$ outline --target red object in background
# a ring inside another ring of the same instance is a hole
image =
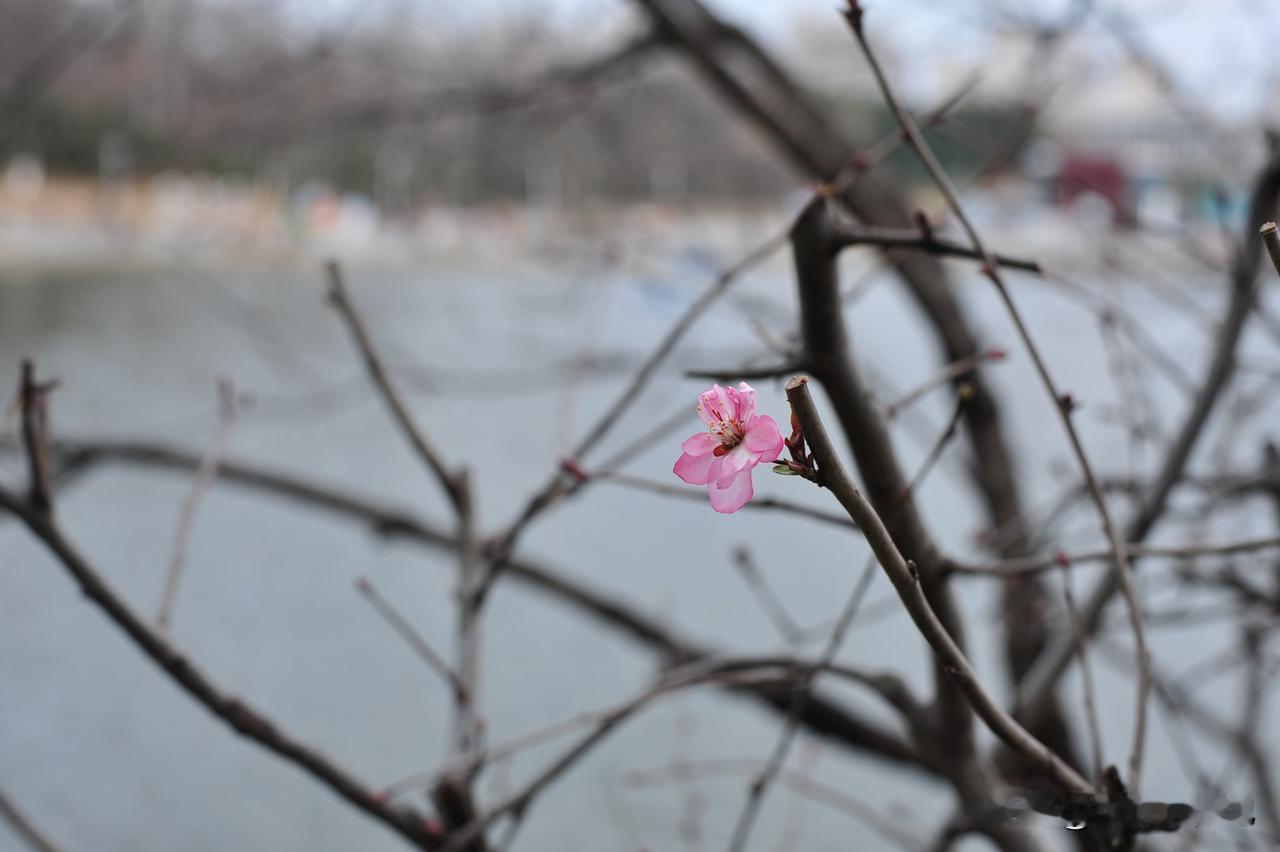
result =
[[[1127,176],[1121,166],[1112,158],[1070,154],[1064,158],[1056,179],[1056,203],[1062,206],[1068,206],[1087,193],[1094,193],[1106,199],[1111,207],[1115,223],[1122,224],[1132,220],[1129,200]]]

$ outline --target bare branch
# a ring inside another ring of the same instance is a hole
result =
[[[940,386],[951,384],[972,374],[983,361],[999,361],[1005,357],[1004,350],[997,348],[990,348],[984,352],[967,357],[946,365],[918,386],[904,393],[884,406],[885,416],[892,421],[902,411],[931,391]],[[970,385],[969,396],[972,396],[972,389]]]
[[[749,548],[742,544],[733,550],[734,563],[749,589],[782,638],[789,643],[795,643],[802,634],[801,630],[770,586],[756,564]]]
[[[417,518],[413,513],[281,472],[227,460],[221,465],[218,483],[237,484],[282,496],[303,506],[321,509],[366,525],[379,534],[404,538],[438,550],[457,551],[457,536]],[[710,650],[627,604],[590,585],[528,558],[511,558],[505,570],[515,579],[672,661],[682,662],[710,655]],[[807,730],[837,743],[896,762],[920,767],[933,774],[939,771],[933,761],[897,737],[828,699],[815,695],[802,714]],[[54,458],[62,458],[62,475],[81,470],[93,464],[113,461],[179,471],[192,471],[199,466],[199,456],[188,452],[151,444],[102,442],[82,443],[61,441],[53,444]],[[743,687],[737,691],[785,714],[790,706],[787,697],[768,687]]]
[[[937,659],[969,702],[975,712],[998,738],[1040,766],[1047,775],[1067,790],[1092,793],[1093,789],[1087,781],[1004,711],[1000,705],[982,686],[975,671],[936,616],[920,588],[918,572],[904,558],[875,510],[845,473],[809,393],[806,379],[798,377],[787,384],[787,397],[817,460],[820,483],[829,489],[862,530],[877,559],[897,591],[908,613],[932,649]]]
[[[614,402],[574,448],[571,459],[577,464],[601,441],[636,400],[660,365],[692,326],[743,274],[764,261],[787,242],[787,233],[780,233],[761,244],[731,266],[723,270],[710,285],[678,318]],[[542,489],[529,499],[519,515],[491,546],[489,555],[492,567],[486,586],[492,581],[511,553],[520,535],[529,523],[563,496],[574,491],[580,482],[569,485],[562,471],[557,471]]]
[[[0,816],[27,845],[35,852],[59,852],[59,848],[21,811],[15,803],[11,801],[2,788],[0,788]]]
[[[901,827],[900,821],[881,813],[876,808],[838,788],[821,782],[799,771],[784,767],[778,773],[777,782],[798,794],[846,815],[903,849],[913,851],[921,848],[923,841]],[[726,758],[681,763],[677,765],[644,770],[634,770],[627,773],[625,782],[631,787],[648,787],[695,775],[702,777],[726,776],[736,778],[755,775],[760,771],[761,762],[751,759]]]
[[[1079,564],[1108,561],[1112,556],[1112,551],[1108,548],[1076,552],[1058,552],[1051,554],[1042,554],[985,564],[975,564],[953,561],[948,562],[945,570],[958,575],[1004,577],[1042,573],[1060,565],[1065,560],[1069,567]],[[1189,559],[1202,556],[1222,556],[1280,548],[1280,536],[1269,536],[1214,544],[1199,544],[1160,546],[1129,544],[1124,549],[1129,558],[1156,557],[1175,559]]]
[[[930,230],[926,231],[865,226],[842,220],[834,220],[832,234],[835,247],[840,249],[861,246],[874,246],[884,249],[920,251],[944,257],[966,258],[986,262],[986,258],[975,249],[938,237]],[[997,254],[992,256],[998,264],[1005,267],[1040,274],[1043,270],[1039,263],[1033,260],[1015,258]]]
[[[1080,661],[1083,699],[1090,741],[1093,775],[1095,783],[1101,783],[1104,769],[1100,728],[1096,706],[1096,697],[1093,678],[1087,651],[1087,637],[1080,624],[1072,586],[1072,578],[1068,568],[1069,562],[1065,555],[1059,562],[1066,612],[1077,641],[1077,655]]]
[[[455,739],[459,752],[470,753],[479,746],[479,721],[475,706],[479,673],[479,624],[485,583],[479,560],[479,549],[475,534],[471,491],[466,469],[451,471],[415,421],[392,382],[358,312],[347,295],[340,267],[335,260],[326,265],[330,285],[329,298],[347,322],[369,373],[392,415],[413,448],[438,481],[456,515],[459,565],[458,678],[463,688],[455,690],[457,713]]]
[[[1058,390],[1049,373],[1048,368],[1002,278],[997,260],[988,250],[963,208],[953,185],[910,116],[900,105],[864,34],[862,23],[862,11],[855,0],[850,0],[846,20],[866,59],[886,103],[907,136],[910,146],[944,196],[976,252],[982,256],[985,273],[994,285],[1025,347],[1030,354],[1040,380],[1053,402],[1098,513],[1105,535],[1112,547],[1115,570],[1115,580],[1125,599],[1139,656],[1139,672],[1132,749],[1129,765],[1129,784],[1134,796],[1138,795],[1145,742],[1147,703],[1150,689],[1149,656],[1140,610],[1130,577],[1130,566],[1120,537],[1108,508],[1106,496],[1093,472],[1092,466],[1071,418],[1071,401]]]
[[[791,231],[801,316],[801,330],[806,362],[827,393],[872,502],[908,557],[919,567],[924,592],[953,640],[963,648],[964,638],[960,615],[943,579],[941,555],[921,516],[908,480],[898,461],[887,423],[851,356],[847,329],[840,309],[837,264],[828,229],[831,218],[830,201],[818,197],[803,210]],[[960,754],[972,751],[970,708],[956,690],[949,677],[938,667],[933,676],[939,692],[938,711],[947,717],[943,726],[954,733],[945,745]]]
[[[426,664],[450,686],[461,703],[467,701],[466,687],[444,659],[426,640],[386,597],[380,593],[367,577],[359,577],[355,584],[357,590],[361,595]]]
[[[458,475],[447,468],[441,456],[417,424],[396,388],[377,351],[362,319],[347,294],[341,269],[336,261],[329,261],[326,266],[329,283],[328,298],[347,323],[369,374],[397,424],[416,453],[438,480],[450,502],[457,506],[460,498]]]
[[[48,468],[47,447],[48,434],[47,393],[57,383],[41,384],[36,381],[33,362],[29,359],[23,359],[18,396],[22,422],[22,436],[29,467],[28,499],[32,507],[38,511],[47,513],[52,511],[52,491]]]
[[[796,686],[792,701],[792,708],[784,724],[782,731],[766,764],[750,784],[747,797],[736,824],[729,845],[730,852],[741,852],[745,847],[769,786],[782,768],[798,730],[799,713],[803,707],[814,679],[821,668],[831,663],[858,611],[875,574],[875,561],[872,557],[867,562],[816,664],[807,672]]]
[[[218,381],[218,425],[214,441],[198,467],[191,490],[183,503],[172,549],[164,590],[156,618],[156,629],[163,634],[167,632],[170,624],[186,559],[190,536],[199,505],[217,475],[218,467],[226,453],[235,419],[236,400],[234,387],[228,378]]]
[[[1261,253],[1254,224],[1273,215],[1280,197],[1280,145],[1273,143],[1269,157],[1253,184],[1244,235],[1234,254],[1229,275],[1230,297],[1225,318],[1221,325],[1200,389],[1141,504],[1139,512],[1127,526],[1125,541],[1138,544],[1146,538],[1164,513],[1169,498],[1178,482],[1183,479],[1186,466],[1212,411],[1234,374],[1237,348],[1256,299],[1258,273],[1261,265]],[[1043,708],[1043,702],[1074,656],[1074,642],[1069,636],[1061,636],[1046,651],[1019,687],[1018,703],[1034,718]],[[1092,633],[1100,626],[1103,611],[1118,587],[1115,576],[1107,576],[1093,591],[1081,611],[1081,622],[1086,632]]]
[[[391,807],[350,774],[314,749],[298,741],[248,703],[225,692],[200,671],[194,664],[136,614],[69,542],[47,514],[32,507],[6,490],[0,488],[0,506],[20,519],[35,537],[43,542],[80,586],[86,597],[99,607],[105,615],[126,633],[136,646],[188,694],[237,732],[313,776],[350,804],[397,833],[417,848],[430,850],[438,847],[438,838],[426,830],[422,816],[404,807]]]
[[[791,375],[804,369],[803,364],[797,361],[790,361],[781,364],[757,368],[743,368],[739,367],[720,369],[706,369],[686,370],[683,375],[688,378],[696,378],[717,381],[748,380],[776,379]]]

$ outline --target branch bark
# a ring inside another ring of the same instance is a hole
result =
[[[165,639],[146,624],[102,578],[101,574],[73,547],[47,513],[38,510],[6,489],[0,489],[0,507],[20,519],[32,534],[47,547],[95,605],[133,641],[135,645],[190,696],[240,734],[316,778],[344,800],[393,831],[417,848],[430,850],[438,847],[439,839],[427,829],[422,815],[402,806],[394,807],[383,802],[373,791],[312,747],[301,743],[246,702],[225,692]]]
[[[397,507],[337,490],[322,484],[226,458],[220,468],[218,484],[236,484],[280,496],[302,506],[323,510],[365,525],[384,536],[401,537],[438,550],[453,551],[458,547],[456,536]],[[603,626],[660,655],[665,661],[679,663],[711,655],[715,652],[610,595],[533,559],[512,557],[505,566],[509,577],[575,610]],[[899,737],[823,695],[813,695],[802,710],[801,720],[807,730],[836,744],[873,755],[890,762],[920,768],[934,776],[942,774],[940,764]],[[96,465],[114,462],[181,472],[192,472],[201,463],[199,454],[164,446],[133,442],[82,442],[60,441],[50,446],[60,478],[81,474]],[[784,715],[790,708],[790,691],[767,685],[730,688]]]
[[[806,378],[798,377],[789,382],[786,389],[788,399],[817,461],[819,483],[833,494],[863,532],[875,556],[899,595],[908,613],[931,648],[938,663],[956,685],[976,714],[999,739],[1039,765],[1048,777],[1067,791],[1094,794],[1093,786],[1003,710],[999,702],[986,691],[966,657],[932,608],[922,588],[921,575],[916,565],[905,558],[871,502],[860,492],[846,474],[809,393]]]
[[[1124,540],[1131,545],[1141,544],[1162,516],[1173,489],[1183,477],[1187,463],[1204,430],[1210,414],[1234,375],[1237,349],[1256,300],[1258,274],[1261,266],[1261,246],[1255,228],[1275,213],[1280,195],[1280,145],[1273,137],[1271,155],[1254,182],[1242,237],[1234,255],[1229,276],[1230,296],[1227,311],[1197,396],[1187,414],[1138,513],[1128,524]],[[1030,718],[1036,718],[1045,711],[1045,700],[1074,657],[1074,640],[1065,632],[1058,636],[1020,686],[1018,703],[1025,707]],[[1093,589],[1080,613],[1081,628],[1090,636],[1098,629],[1106,606],[1119,588],[1117,577],[1109,575]]]

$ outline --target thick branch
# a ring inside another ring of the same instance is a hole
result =
[[[1113,520],[1105,494],[1093,472],[1092,465],[1072,420],[1070,399],[1060,393],[1050,375],[1047,365],[1003,279],[999,265],[984,243],[960,202],[956,189],[912,118],[899,102],[866,38],[862,24],[862,10],[856,0],[850,0],[845,16],[852,32],[866,59],[884,99],[907,137],[910,146],[953,212],[974,249],[983,258],[983,271],[995,287],[1046,391],[1052,400],[1083,478],[1087,484],[1105,535],[1111,546],[1114,562],[1113,581],[1125,598],[1139,659],[1139,668],[1132,752],[1129,767],[1129,785],[1137,796],[1145,742],[1147,701],[1150,685],[1148,653],[1141,613],[1130,577],[1130,567],[1122,539]]]
[[[804,359],[828,395],[854,457],[871,502],[907,555],[920,568],[921,582],[932,607],[957,643],[964,645],[961,620],[940,573],[941,557],[916,507],[907,479],[900,469],[885,419],[854,365],[841,310],[836,263],[836,245],[831,228],[830,201],[818,197],[805,209],[791,230],[800,306]],[[955,698],[944,673],[938,673],[940,707],[948,715],[944,725],[951,732],[957,753],[967,753],[971,747],[967,705]]]
[[[933,651],[936,659],[968,701],[974,711],[1000,740],[1039,765],[1053,781],[1069,791],[1093,793],[1093,786],[1004,711],[999,702],[985,690],[967,659],[931,607],[921,587],[918,569],[905,558],[875,509],[856,487],[846,474],[809,393],[806,379],[798,377],[787,384],[787,396],[817,462],[819,483],[829,489],[862,530],[878,561],[898,593],[908,613]]]

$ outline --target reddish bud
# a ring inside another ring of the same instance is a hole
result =
[[[844,11],[844,15],[853,29],[857,32],[861,34],[863,10],[858,0],[848,0],[847,4],[848,8]]]
[[[1002,360],[1008,355],[1007,350],[1001,347],[989,347],[984,354],[984,357],[988,360],[997,361]]]
[[[423,830],[431,837],[439,837],[443,835],[443,827],[440,821],[436,819],[428,818],[423,820],[422,825]]]
[[[384,804],[389,800],[389,793],[384,789],[378,789],[370,792],[370,798],[375,802],[379,804]]]
[[[851,165],[852,169],[858,173],[862,173],[868,171],[872,165],[871,157],[864,151],[859,151],[852,156]]]
[[[561,469],[566,473],[575,479],[576,483],[584,483],[589,479],[589,475],[582,468],[576,460],[571,458],[566,457],[561,460]]]
[[[1069,567],[1070,563],[1070,559],[1066,552],[1062,550],[1058,550],[1054,555],[1054,559],[1057,565],[1064,568]]]

